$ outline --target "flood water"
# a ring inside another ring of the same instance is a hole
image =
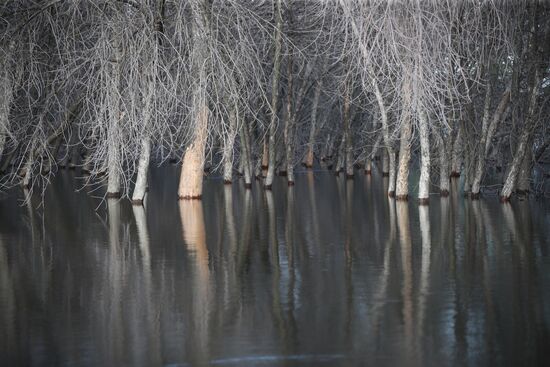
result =
[[[324,172],[297,174],[296,186],[288,189],[283,178],[278,178],[271,194],[256,187],[246,192],[240,183],[226,188],[218,178],[206,180],[203,201],[176,201],[177,172],[175,166],[153,170],[146,207],[133,207],[126,201],[101,201],[102,192],[82,189],[73,172],[61,172],[47,189],[43,198],[36,193],[29,205],[23,204],[24,192],[16,188],[0,198],[0,366],[447,366],[548,365],[550,353],[550,201],[532,199],[502,206],[494,196],[473,202],[455,195],[445,200],[433,195],[429,207],[420,207],[414,202],[396,204],[385,197],[383,180],[378,174],[347,181]]]

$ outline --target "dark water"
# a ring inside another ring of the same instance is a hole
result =
[[[298,175],[296,187],[290,189],[278,180],[272,193],[224,187],[219,179],[206,181],[203,203],[175,201],[177,174],[174,168],[155,170],[146,209],[134,208],[126,202],[101,203],[100,193],[74,192],[79,186],[69,172],[59,176],[47,190],[43,201],[36,195],[29,206],[20,204],[24,194],[18,189],[0,200],[0,365],[5,366],[210,366],[413,366],[548,365],[550,350],[550,203],[533,199],[502,206],[495,197],[471,203],[455,196],[444,200],[434,196],[429,207],[418,207],[414,202],[393,204],[385,196],[382,178],[377,176],[349,181],[324,173]]]

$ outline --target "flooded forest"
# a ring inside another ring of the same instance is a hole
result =
[[[21,366],[542,366],[550,363],[550,46],[550,2],[534,0],[462,0],[0,0],[0,365]]]

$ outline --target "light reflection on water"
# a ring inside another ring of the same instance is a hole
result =
[[[146,209],[113,200],[104,202],[84,192],[72,193],[78,186],[70,172],[62,173],[46,191],[43,206],[40,197],[34,197],[29,205],[21,205],[22,192],[14,191],[0,201],[0,356],[6,365],[198,366],[205,365],[349,366],[358,365],[545,365],[550,335],[550,204],[541,200],[520,201],[503,206],[494,198],[471,202],[456,194],[444,200],[434,196],[429,207],[389,200],[384,193],[385,181],[376,175],[347,180],[324,173],[299,173],[295,187],[287,187],[282,179],[276,182],[273,192],[222,185],[219,180],[206,180],[203,201],[175,201],[177,173],[174,168],[153,169]]]

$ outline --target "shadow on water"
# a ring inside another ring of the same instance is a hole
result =
[[[25,193],[16,189],[0,201],[0,356],[6,365],[200,366],[217,365],[331,366],[522,365],[545,365],[550,337],[550,203],[528,200],[502,205],[492,198],[472,202],[453,192],[449,198],[432,197],[429,207],[386,198],[387,180],[375,174],[350,180],[322,172],[298,174],[295,187],[288,187],[283,178],[275,182],[272,192],[266,192],[258,185],[247,191],[241,185],[223,186],[220,181],[206,180],[203,201],[177,201],[174,195],[177,172],[172,167],[152,170],[151,190],[143,207],[116,200],[103,201],[79,189],[71,171],[57,176],[43,198],[33,197],[24,204]]]

